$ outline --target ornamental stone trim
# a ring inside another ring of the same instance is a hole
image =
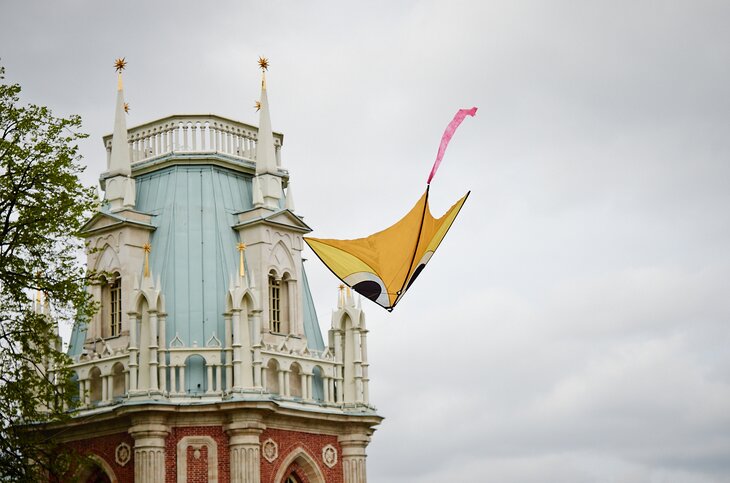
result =
[[[278,458],[278,445],[273,439],[269,438],[262,444],[262,453],[265,459],[270,463],[271,463]]]
[[[130,461],[131,457],[131,447],[126,443],[122,442],[116,447],[115,452],[115,460],[117,464],[123,467]]]
[[[322,459],[324,463],[327,467],[332,468],[337,464],[338,454],[336,449],[333,445],[329,444],[324,446],[322,450]]]

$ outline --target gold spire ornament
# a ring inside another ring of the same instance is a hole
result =
[[[268,69],[269,65],[269,62],[267,58],[260,56],[258,62],[258,64],[262,71],[262,89],[266,89],[266,80],[265,73]]]
[[[116,58],[114,65],[115,69],[118,74],[118,89],[120,92],[123,88],[122,75],[122,71],[126,68],[127,62],[125,58]]]
[[[144,253],[145,251],[144,270],[144,277],[149,277],[150,273],[149,272],[149,254],[151,251],[151,246],[149,242],[148,242],[143,245]]]
[[[118,73],[120,73],[125,69],[128,62],[127,62],[125,58],[117,58],[115,61],[114,65],[115,69]]]
[[[244,277],[245,270],[244,261],[244,252],[246,249],[246,245],[242,242],[237,243],[237,248],[239,252],[239,273],[240,277]]]
[[[257,112],[260,111],[261,107],[261,103],[260,101],[256,101],[254,106]]]
[[[127,113],[128,114],[130,110],[129,104],[125,102],[124,105],[124,109],[125,113]]]

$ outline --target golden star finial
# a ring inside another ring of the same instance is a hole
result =
[[[254,106],[257,112],[260,111],[261,107],[261,103],[260,101],[256,101]]]
[[[150,253],[151,251],[151,244],[148,242],[143,245],[143,248],[146,253]]]
[[[241,242],[237,244],[237,248],[239,251],[243,251],[247,248],[245,244],[242,242]]]
[[[258,60],[258,64],[260,68],[264,71],[268,70],[269,64],[269,62],[267,58],[260,56]]]
[[[343,291],[345,289],[345,285],[341,283],[338,287],[340,291]]]
[[[120,73],[126,68],[127,62],[125,58],[117,58],[114,65],[115,69],[118,73]]]
[[[125,102],[124,105],[124,109],[125,113],[129,113],[130,109],[129,104]]]

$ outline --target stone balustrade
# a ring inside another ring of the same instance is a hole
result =
[[[131,397],[157,395],[168,400],[181,400],[193,398],[225,398],[236,392],[233,388],[233,382],[226,376],[225,347],[184,347],[175,346],[160,350],[159,388],[130,387],[134,384],[130,378],[128,349],[80,355],[71,366],[77,376],[82,407],[90,408],[100,406],[117,404]],[[308,350],[296,351],[264,344],[258,352],[260,359],[254,361],[254,370],[263,371],[256,380],[262,381],[259,387],[243,388],[243,392],[267,393],[278,399],[338,406],[343,404],[340,371],[332,353],[328,348],[321,352]],[[195,379],[195,387],[191,387],[190,379],[192,370],[205,375]],[[320,388],[315,390],[315,383]]]
[[[258,132],[258,127],[215,115],[174,115],[128,129],[128,140],[132,165],[133,164],[172,154],[222,154],[243,160],[255,161]],[[277,165],[281,166],[280,149],[283,143],[283,134],[274,133],[274,140],[276,151]],[[104,144],[107,150],[107,164],[111,155],[112,134],[103,137]]]

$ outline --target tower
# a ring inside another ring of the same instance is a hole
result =
[[[382,420],[369,403],[366,317],[350,292],[340,289],[327,341],[322,336],[305,272],[302,235],[312,230],[295,211],[289,172],[281,166],[282,134],[272,131],[265,76],[266,59],[259,59],[263,72],[258,127],[214,115],[172,115],[127,130],[121,68],[119,74],[114,130],[105,140],[108,170],[99,178],[106,195],[98,212],[84,225],[89,270],[95,275],[89,290],[101,308],[91,320],[77,322],[68,348],[79,387],[81,409],[62,434],[67,444],[90,456],[92,462],[74,471],[81,481],[97,481],[344,482],[366,482],[365,450],[376,425]]]

